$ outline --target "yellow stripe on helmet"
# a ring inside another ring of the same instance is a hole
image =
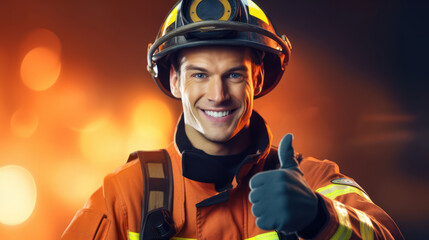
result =
[[[179,9],[181,5],[182,4],[178,4],[171,12],[166,19],[163,25],[162,30],[162,36],[166,33],[166,29],[173,23],[176,21],[177,14]]]
[[[267,24],[269,25],[269,23],[268,19],[266,15],[252,0],[248,0],[249,5],[249,14],[263,21]]]

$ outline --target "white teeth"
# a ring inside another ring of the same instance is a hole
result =
[[[224,117],[230,114],[233,111],[205,111],[206,114],[212,117],[217,117],[215,118]]]

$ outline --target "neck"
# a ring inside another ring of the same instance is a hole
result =
[[[185,125],[185,131],[188,138],[192,145],[196,148],[201,150],[210,155],[230,155],[237,154],[242,152],[249,146],[250,142],[250,131],[248,126],[245,127],[232,138],[230,140],[223,142],[216,142],[206,138],[204,135],[197,131],[192,127],[186,124]]]

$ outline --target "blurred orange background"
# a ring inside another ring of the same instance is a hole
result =
[[[153,40],[166,14],[175,1],[170,0],[148,1],[40,1],[2,1],[0,8],[0,239],[58,239],[76,212],[102,183],[103,176],[126,162],[129,152],[162,148],[171,141],[176,122],[181,112],[180,102],[168,98],[160,92],[146,71],[146,46]],[[273,92],[255,102],[255,108],[270,125],[276,145],[284,134],[291,132],[295,135],[295,149],[306,155],[336,161],[343,172],[357,180],[367,191],[374,201],[394,218],[407,239],[420,239],[428,225],[429,199],[427,170],[428,142],[427,110],[425,105],[427,85],[422,79],[426,76],[423,64],[424,54],[422,37],[419,5],[394,0],[386,5],[376,1],[311,1],[306,3],[269,0],[257,2],[271,17],[280,33],[285,33],[291,40],[293,47],[292,59],[283,80]]]

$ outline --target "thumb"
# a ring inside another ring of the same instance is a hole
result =
[[[294,150],[292,145],[293,135],[289,133],[284,136],[280,142],[278,150],[279,159],[280,163],[280,168],[283,169],[298,167],[298,163],[295,157]]]

